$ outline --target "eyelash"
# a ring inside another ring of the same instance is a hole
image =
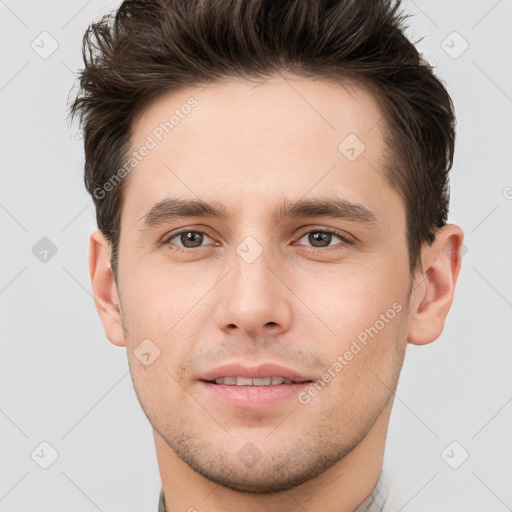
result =
[[[309,246],[309,251],[317,253],[325,253],[326,251],[343,249],[345,245],[352,245],[355,240],[351,236],[344,232],[333,229],[311,229],[300,234],[298,241],[310,233],[325,233],[337,236],[341,241],[340,243],[333,246],[329,246],[324,248],[318,248]],[[205,235],[213,239],[207,232],[197,230],[188,229],[170,235],[161,243],[164,245],[174,245],[173,250],[180,252],[186,253],[206,247],[204,246],[200,246],[196,248],[185,248],[171,243],[171,240],[185,233],[197,233]],[[341,243],[342,247],[335,247]]]

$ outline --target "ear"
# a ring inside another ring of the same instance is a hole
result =
[[[107,338],[115,345],[120,346],[125,346],[125,341],[121,318],[118,293],[110,263],[110,243],[99,229],[90,234],[89,243],[89,270],[95,304]]]
[[[413,290],[411,294],[408,342],[417,345],[423,345],[435,341],[442,333],[447,315],[453,301],[455,286],[461,267],[461,252],[464,236],[463,232],[457,225],[448,225],[436,231],[436,239],[430,246],[426,245],[423,249],[421,260],[421,272],[417,273]]]

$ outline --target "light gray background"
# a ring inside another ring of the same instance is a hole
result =
[[[68,129],[65,108],[76,70],[81,66],[81,38],[89,22],[120,4],[98,0],[0,0],[0,131],[2,178],[0,197],[1,248],[0,301],[0,512],[23,512],[155,511],[160,484],[150,425],[139,406],[129,376],[125,348],[114,347],[106,339],[94,307],[87,270],[87,236],[95,228],[94,209],[82,183],[83,151],[77,128]],[[409,347],[392,417],[384,465],[391,484],[390,510],[409,512],[501,512],[512,509],[512,171],[512,0],[418,0],[404,4],[413,16],[409,33],[413,40],[426,36],[417,46],[437,68],[452,95],[458,116],[458,138],[451,182],[452,196],[450,220],[464,228],[467,248],[453,306],[443,336],[428,347]],[[48,237],[59,251],[45,263],[39,260],[31,250],[42,237]],[[60,455],[47,470],[37,465],[51,454],[42,441],[48,442]],[[44,30],[59,44],[55,52],[44,59],[38,53],[49,52],[53,43]],[[470,456],[457,470],[449,467],[460,462],[466,450]],[[470,44],[468,49],[455,59],[465,43],[454,31]],[[441,455],[454,440],[456,444]]]

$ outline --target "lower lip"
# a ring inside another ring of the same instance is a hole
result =
[[[198,382],[210,397],[223,402],[231,406],[248,409],[272,406],[293,398],[297,398],[297,395],[312,383],[309,382],[261,386],[243,386],[216,384],[204,381]]]

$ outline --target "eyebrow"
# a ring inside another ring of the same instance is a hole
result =
[[[286,200],[272,213],[272,219],[278,222],[286,218],[321,217],[326,217],[346,220],[371,225],[377,225],[377,217],[372,211],[360,204],[337,198],[313,198],[311,199],[302,199],[295,201]],[[173,219],[200,217],[226,219],[230,217],[229,212],[223,203],[217,201],[209,203],[196,199],[167,198],[154,205],[140,220],[144,221],[145,228],[159,225]]]

